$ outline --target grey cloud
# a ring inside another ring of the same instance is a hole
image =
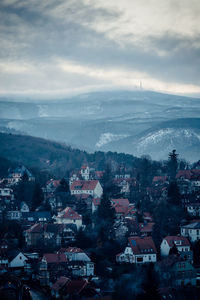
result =
[[[146,39],[146,44],[144,48],[141,44],[127,43],[130,34],[126,34],[126,42],[123,42],[123,47],[117,41],[109,39],[105,33],[98,32],[87,24],[95,23],[99,18],[107,20],[116,20],[119,16],[119,12],[86,6],[82,1],[64,1],[60,0],[56,1],[22,1],[20,0],[11,5],[6,0],[0,8],[0,36],[1,42],[0,55],[2,59],[8,58],[13,59],[24,59],[31,62],[53,64],[55,58],[65,58],[87,66],[88,65],[95,68],[103,66],[106,68],[123,68],[130,70],[145,72],[150,76],[166,81],[173,81],[179,83],[188,83],[200,85],[200,71],[199,67],[200,59],[200,36],[189,37],[179,36],[165,32],[162,36],[156,37],[149,35]],[[62,79],[55,68],[54,81]],[[77,81],[88,84],[88,78],[82,79],[77,76]],[[75,75],[72,75],[71,84],[76,85]],[[99,83],[99,80],[91,80],[91,84]],[[56,13],[59,5],[63,8]],[[158,55],[161,51],[165,55]],[[41,3],[42,6],[38,6],[37,3]]]

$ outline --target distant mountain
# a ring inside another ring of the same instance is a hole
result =
[[[176,148],[187,160],[192,161],[199,159],[198,151],[200,140],[200,99],[145,91],[112,91],[108,92],[98,92],[80,95],[69,99],[31,102],[11,102],[0,101],[0,131],[8,133],[22,133],[66,143],[78,148],[92,152],[97,150],[108,151],[109,150],[128,153],[140,156],[144,154],[150,154],[153,159],[162,159],[167,157],[169,149]]]

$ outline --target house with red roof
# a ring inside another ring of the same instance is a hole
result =
[[[171,248],[172,248],[175,244],[177,249],[180,253],[185,252],[189,252],[190,250],[190,244],[187,238],[182,236],[166,236],[163,240],[160,247],[161,252],[161,256],[168,256]]]
[[[66,207],[63,211],[59,212],[57,216],[55,217],[56,223],[61,224],[75,224],[78,230],[82,225],[82,216],[80,215],[70,207]]]
[[[154,176],[152,182],[154,184],[164,184],[167,180],[167,176]]]
[[[39,265],[39,276],[40,284],[44,286],[45,285],[49,285],[51,281],[52,282],[53,282],[60,276],[67,272],[67,258],[65,254],[61,253],[47,253],[45,254],[44,254],[42,259]]]
[[[51,295],[56,298],[63,299],[63,298],[68,299],[90,299],[90,297],[94,297],[98,294],[96,290],[91,284],[88,280],[84,279],[78,280],[72,280],[66,277],[61,276],[52,286],[51,289]]]
[[[116,257],[116,261],[122,263],[120,262],[139,264],[151,263],[155,263],[157,260],[157,250],[153,241],[152,237],[142,237],[136,236],[134,237],[129,237],[128,241],[128,245],[125,249],[123,253],[118,254]]]
[[[76,180],[78,181],[73,181],[73,182],[70,187],[71,195],[78,195],[85,194],[93,196],[91,197],[99,198],[102,196],[103,192],[103,190],[99,181],[97,180]]]

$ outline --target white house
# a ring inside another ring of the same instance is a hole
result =
[[[17,251],[13,250],[15,251],[11,251],[8,255],[9,263],[9,268],[23,268],[26,260],[28,260],[28,258],[21,252]]]
[[[69,261],[79,261],[90,262],[91,260],[88,256],[82,249],[75,247],[69,247],[67,248],[60,248],[62,249],[58,252],[62,252],[63,253],[67,256],[68,260]]]
[[[82,225],[82,216],[80,215],[71,208],[70,207],[66,207],[63,211],[59,212],[57,216],[55,217],[56,221],[56,223],[61,224],[75,224],[79,230]]]
[[[181,235],[185,237],[188,237],[192,243],[193,242],[194,242],[200,239],[200,222],[194,222],[192,223],[187,225],[181,226]]]
[[[22,201],[24,202],[21,202],[20,207],[20,211],[23,212],[29,212],[29,206],[25,203],[27,202]]]
[[[11,211],[7,211],[7,219],[10,220],[18,220],[19,221],[20,220],[22,215],[21,211],[15,210]]]
[[[122,263],[120,262],[131,263],[139,264],[150,263],[155,263],[157,260],[157,251],[154,243],[152,237],[144,237],[142,238],[137,236],[135,237],[129,237],[128,242],[128,246],[126,247],[124,252],[117,255],[116,257],[116,261]]]
[[[70,189],[72,195],[78,195],[85,194],[90,195],[93,197],[97,198],[101,198],[102,194],[103,194],[103,190],[99,181],[97,180],[77,180],[79,181],[75,181],[71,184]]]
[[[89,180],[90,178],[90,170],[88,166],[82,166],[80,171],[81,175],[84,180]]]
[[[190,250],[190,244],[187,238],[182,236],[166,236],[163,240],[160,247],[161,252],[161,256],[168,256],[171,248],[175,245],[176,245],[177,249],[180,253],[183,252],[189,252]]]

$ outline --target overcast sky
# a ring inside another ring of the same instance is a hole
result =
[[[183,93],[187,94],[200,93],[200,0],[73,0],[0,0],[0,94],[23,94],[32,96],[37,95],[46,97],[53,96],[63,96],[73,93],[78,93],[96,90],[119,89],[127,89],[138,88],[141,82],[144,89],[148,89],[173,93]]]

